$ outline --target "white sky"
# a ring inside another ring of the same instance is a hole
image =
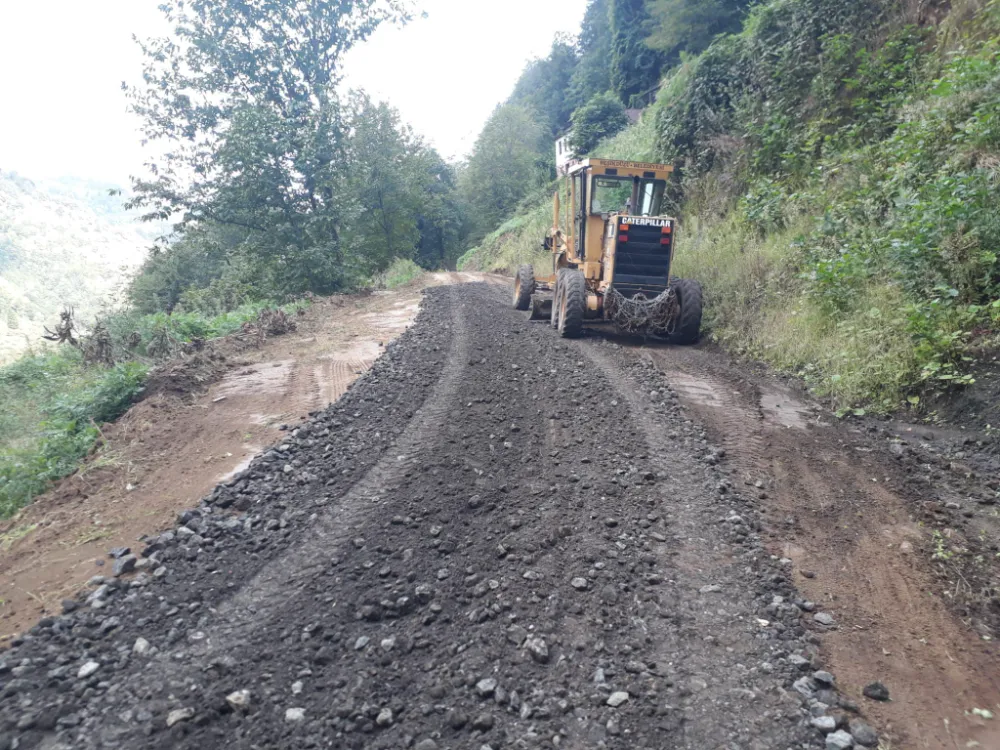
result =
[[[141,57],[130,35],[148,36],[163,31],[157,0],[0,0],[0,167],[32,178],[48,178],[69,175],[124,183],[129,175],[139,173],[144,158],[134,118],[128,114],[120,84],[140,78]],[[366,89],[374,98],[386,100],[399,109],[404,119],[449,158],[465,155],[495,104],[506,98],[529,58],[546,55],[556,32],[577,33],[588,0],[419,0],[420,9],[428,14],[402,29],[382,27],[368,42],[349,53],[344,65],[348,85]]]

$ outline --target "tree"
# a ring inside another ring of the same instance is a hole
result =
[[[668,62],[672,64],[680,60],[680,52],[685,51],[695,54],[704,51],[717,34],[739,31],[743,19],[750,4],[750,0],[645,0],[648,17],[646,24],[648,35],[644,43],[652,49],[662,52]]]
[[[611,90],[611,69],[610,62],[612,37],[609,16],[610,11],[609,0],[590,0],[585,13],[578,42],[579,59],[570,81],[567,99],[573,109],[579,108],[588,102],[595,95]]]
[[[568,97],[570,81],[577,64],[577,55],[571,40],[557,36],[547,57],[529,63],[516,84],[508,103],[520,105],[533,112],[545,129],[550,141],[554,141],[558,135],[568,127],[574,106]]]
[[[131,304],[139,313],[171,312],[176,308],[184,293],[191,289],[208,287],[214,281],[229,275],[236,275],[241,262],[236,252],[247,234],[243,229],[207,224],[186,233],[179,241],[168,246],[153,248],[129,286],[128,297]]]
[[[141,87],[125,89],[133,110],[142,117],[145,140],[160,144],[160,155],[148,162],[148,176],[134,180],[135,197],[128,205],[144,209],[146,219],[174,219],[180,231],[209,222],[246,231],[240,251],[256,256],[277,285],[289,293],[302,290],[329,291],[344,283],[344,249],[340,241],[341,225],[353,202],[345,192],[344,175],[338,167],[345,147],[341,108],[336,93],[340,61],[347,50],[370,35],[381,23],[408,19],[408,0],[169,0],[160,6],[175,29],[173,37],[152,39],[140,44],[146,59]]]
[[[498,107],[488,120],[474,146],[467,170],[463,174],[465,189],[470,200],[479,237],[501,224],[529,192],[542,184],[548,176],[540,150],[542,136],[547,136],[529,111],[518,105],[506,104]]]
[[[592,152],[601,140],[616,134],[627,127],[629,121],[622,103],[609,91],[594,97],[584,106],[574,112],[572,116],[571,146],[575,154],[583,155]]]
[[[420,234],[416,259],[421,266],[430,269],[454,268],[455,263],[464,250],[464,242],[469,232],[469,222],[466,208],[457,189],[458,180],[456,170],[445,162],[434,149],[426,149],[423,154],[425,174],[428,178],[424,186],[424,201],[418,221]]]
[[[620,99],[628,105],[633,97],[646,91],[657,83],[661,71],[662,55],[645,45],[643,41],[647,33],[645,29],[648,19],[644,0],[610,0],[609,18],[612,32],[611,51],[611,86]]]
[[[359,215],[347,221],[352,246],[365,247],[364,262],[366,272],[383,267],[397,257],[412,258],[419,239],[418,217],[421,209],[426,178],[422,156],[423,144],[409,129],[401,124],[398,112],[384,103],[374,104],[365,94],[355,92],[352,96],[352,105],[347,152],[350,192],[357,200],[360,207]]]

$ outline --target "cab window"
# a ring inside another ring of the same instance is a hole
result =
[[[639,216],[655,216],[662,215],[663,207],[663,200],[666,184],[664,180],[641,179],[625,177],[594,176],[592,185],[590,211],[592,215],[623,213]],[[636,205],[632,207],[633,189],[635,189]]]

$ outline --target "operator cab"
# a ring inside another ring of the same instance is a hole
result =
[[[648,299],[656,298],[668,288],[673,249],[674,220],[665,215],[665,195],[671,167],[667,165],[597,159],[588,159],[569,168],[569,198],[572,209],[571,243],[573,259],[600,291],[611,285],[629,299],[641,295]]]

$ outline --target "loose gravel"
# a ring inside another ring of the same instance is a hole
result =
[[[820,625],[792,586],[786,566],[763,551],[754,503],[717,468],[719,455],[658,372],[599,339],[566,342],[508,309],[504,293],[482,284],[429,289],[417,322],[340,401],[312,418],[181,517],[176,527],[117,554],[112,577],[94,579],[91,590],[17,640],[0,662],[0,748],[349,748],[354,749],[653,748],[772,750],[837,747],[878,738],[836,690],[835,676],[816,669]]]

